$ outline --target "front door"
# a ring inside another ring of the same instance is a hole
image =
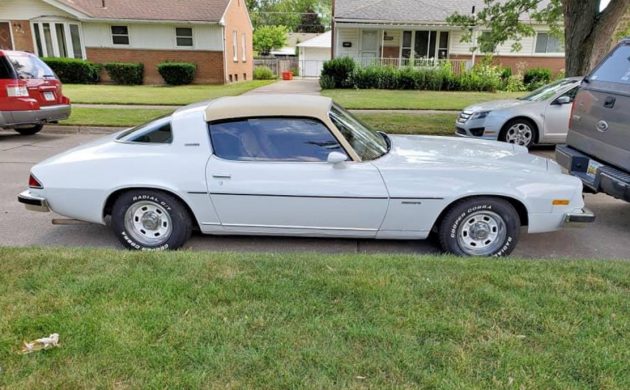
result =
[[[548,105],[545,112],[544,130],[542,137],[541,142],[559,143],[565,141],[568,131],[573,99],[575,98],[578,88],[579,87],[575,87],[561,95]],[[557,99],[562,96],[566,96],[570,98],[571,103],[559,104]]]
[[[0,22],[0,49],[5,50],[14,50],[12,39],[11,32],[11,27],[9,22]]]
[[[373,64],[378,57],[378,50],[379,44],[378,35],[378,31],[374,30],[362,30],[361,51],[361,59],[363,65],[368,65]]]
[[[365,237],[374,237],[386,213],[388,202],[387,191],[378,170],[370,163],[349,162],[334,164],[326,162],[330,152],[345,152],[326,126],[318,120],[309,118],[250,118],[210,124],[210,131],[214,151],[206,170],[208,188],[222,225],[227,231],[259,233],[303,235],[335,235]]]

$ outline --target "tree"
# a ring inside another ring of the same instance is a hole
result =
[[[281,48],[287,43],[287,28],[284,26],[262,26],[255,30],[253,36],[253,45],[255,50],[259,52],[260,55],[265,56],[269,55],[270,51],[275,48]]]
[[[322,33],[326,30],[323,24],[322,24],[319,16],[313,9],[309,8],[306,12],[302,14],[301,19],[301,23],[297,28],[297,32],[306,33]]]
[[[300,25],[304,25],[304,16],[310,13],[315,13],[323,26],[330,25],[332,4],[332,0],[246,0],[254,28],[266,25],[284,25],[291,31],[298,31]]]
[[[602,10],[602,0],[484,0],[485,7],[474,15],[453,14],[447,20],[450,24],[462,26],[465,32],[463,40],[472,41],[472,30],[481,27],[489,31],[479,37],[479,45],[484,48],[493,48],[509,40],[514,40],[513,50],[519,50],[521,37],[533,36],[535,31],[532,25],[525,19],[550,25],[554,34],[561,36],[564,28],[564,35],[566,59],[566,75],[571,76],[586,75],[610,49],[611,38],[625,13],[630,8],[630,0],[611,0],[607,7]]]

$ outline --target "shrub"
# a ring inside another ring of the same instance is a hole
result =
[[[336,88],[346,88],[351,87],[350,78],[356,66],[356,65],[353,59],[349,57],[339,57],[325,62],[322,71],[321,76],[325,75],[330,76],[334,79]]]
[[[550,69],[546,68],[533,68],[526,71],[524,75],[523,80],[524,84],[531,90],[535,89],[550,82],[552,77],[552,73]]]
[[[276,79],[276,77],[273,72],[272,69],[267,66],[256,66],[253,72],[253,76],[254,80],[271,80]]]
[[[511,76],[513,77],[510,77],[504,89],[508,92],[523,92],[527,90],[527,87],[524,85],[522,77],[515,76]]]
[[[59,78],[62,83],[87,84],[96,83],[99,81],[100,77],[101,66],[81,59],[61,58],[43,58],[43,60],[55,73]]]
[[[114,83],[126,85],[139,85],[143,84],[144,65],[140,63],[106,63],[104,66],[109,76]]]
[[[322,89],[334,89],[335,87],[335,81],[333,77],[329,75],[322,75],[319,82]]]
[[[166,84],[173,85],[187,85],[192,83],[195,78],[197,66],[193,63],[187,63],[166,62],[158,64],[157,69]]]
[[[292,72],[293,76],[297,76],[296,77],[300,76],[300,74],[299,67],[293,66],[295,67],[291,67],[290,71]]]

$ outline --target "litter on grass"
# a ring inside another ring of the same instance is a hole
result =
[[[25,342],[22,348],[21,353],[26,354],[34,352],[48,349],[60,346],[59,341],[59,334],[55,333],[47,337],[41,338],[31,342]]]

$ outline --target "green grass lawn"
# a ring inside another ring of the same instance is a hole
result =
[[[173,87],[169,86],[131,86],[109,85],[86,85],[64,84],[64,94],[70,98],[73,103],[96,104],[133,104],[156,105],[184,105],[204,100],[225,96],[232,96],[239,95],[250,90],[270,84],[276,81],[259,80],[225,85],[193,85]]]
[[[355,115],[374,129],[393,134],[437,135],[446,136],[453,136],[457,114],[443,113],[434,114],[388,113],[375,112],[373,113],[360,113]]]
[[[427,114],[385,113],[375,112],[373,113],[363,113],[356,115],[375,129],[394,134],[419,134],[442,135],[453,135],[456,114]],[[64,125],[99,126],[114,126],[121,127],[134,126],[145,122],[153,118],[173,112],[169,109],[125,109],[91,108],[73,107],[71,118],[60,123]]]
[[[400,388],[621,389],[630,387],[630,262],[594,261],[538,261],[510,259],[467,260],[444,257],[390,255],[244,254],[198,252],[152,253],[100,250],[0,249],[0,388]],[[18,354],[22,342],[54,333],[59,333],[62,347],[27,355]]]
[[[343,106],[350,109],[400,109],[445,110],[460,110],[469,105],[490,100],[507,99],[523,96],[525,92],[513,93],[499,92],[495,93],[473,92],[415,91],[385,90],[366,90],[339,89],[322,91],[322,95],[330,97]]]

